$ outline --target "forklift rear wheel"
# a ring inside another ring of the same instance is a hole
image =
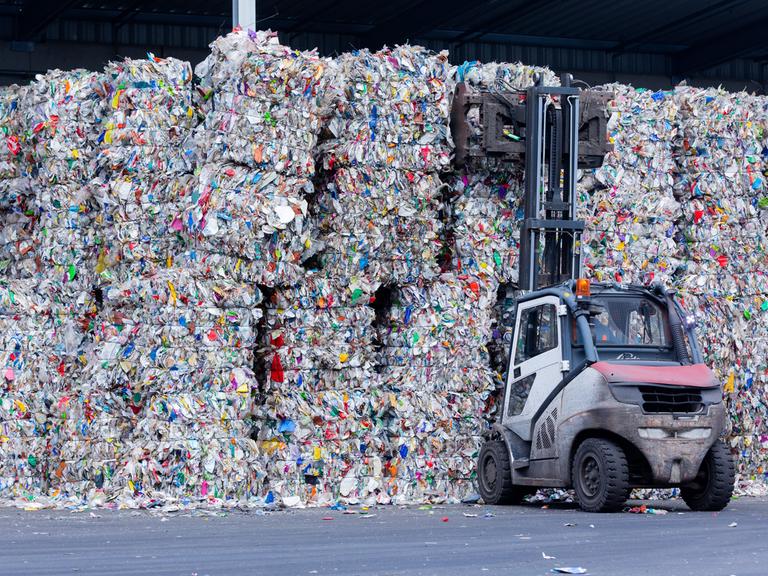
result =
[[[735,475],[735,467],[733,458],[727,446],[719,439],[709,450],[703,461],[696,479],[691,485],[681,487],[681,496],[688,506],[695,511],[719,511],[725,508],[729,502],[734,489]]]
[[[629,470],[625,454],[621,447],[609,440],[597,438],[590,438],[585,440],[579,445],[573,461],[572,470],[572,481],[579,505],[584,510],[590,512],[609,512],[621,510],[629,495]]]
[[[497,505],[520,503],[525,495],[529,493],[531,489],[512,485],[512,480],[510,460],[506,445],[503,441],[493,440],[484,444],[481,449],[477,467],[479,492],[486,504]]]

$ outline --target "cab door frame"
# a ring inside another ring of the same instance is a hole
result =
[[[502,423],[525,441],[531,441],[533,428],[533,420],[540,411],[541,405],[561,381],[564,375],[564,327],[561,312],[561,300],[557,296],[549,294],[535,299],[518,303],[515,315],[515,325],[508,363],[507,379],[505,390]],[[554,324],[557,330],[556,346],[516,364],[517,351],[522,329],[521,321],[525,311],[548,304],[553,306],[555,311]],[[521,385],[529,387],[522,409],[520,409],[520,399],[513,396]]]

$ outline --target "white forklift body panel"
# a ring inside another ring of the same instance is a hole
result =
[[[545,296],[538,299],[520,304],[517,311],[510,365],[507,380],[503,423],[511,429],[523,440],[531,441],[533,419],[541,405],[563,378],[562,332],[559,313],[560,299],[554,296]],[[535,315],[538,321],[534,323],[528,321]]]

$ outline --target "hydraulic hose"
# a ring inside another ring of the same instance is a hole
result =
[[[670,326],[670,330],[672,341],[678,361],[683,365],[690,365],[691,362],[685,341],[684,332],[681,319],[674,301],[671,294],[667,293],[665,295],[667,306]]]

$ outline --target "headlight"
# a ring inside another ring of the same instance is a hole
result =
[[[677,431],[663,428],[638,428],[638,434],[641,438],[654,440],[672,438],[695,440],[703,440],[709,438],[711,434],[711,428],[695,428]]]

